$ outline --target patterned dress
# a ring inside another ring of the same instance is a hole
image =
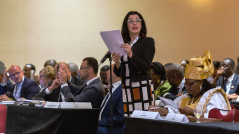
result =
[[[150,64],[151,64],[155,53],[155,49],[154,42],[153,38],[146,37],[144,38],[140,38],[132,47],[133,57],[132,55],[131,59],[126,55],[125,55],[121,57],[121,65],[118,71],[116,67],[115,66],[114,71],[116,75],[121,76],[122,80],[123,94],[123,98],[124,110],[125,116],[130,116],[134,110],[146,110],[150,104],[151,105],[152,105],[152,101],[151,78],[150,71],[149,73],[150,68]]]

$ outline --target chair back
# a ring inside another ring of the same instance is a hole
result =
[[[230,103],[231,109],[237,110],[235,106],[231,104]]]
[[[7,106],[2,104],[0,104],[0,133],[5,133],[6,125],[7,110]]]
[[[221,119],[226,122],[233,122],[233,118],[234,120],[234,122],[239,122],[239,110],[231,109],[233,110],[225,110],[214,108],[215,109],[211,109],[209,112],[209,114],[208,118],[212,118]],[[225,115],[222,115],[220,111],[227,111],[229,112]]]

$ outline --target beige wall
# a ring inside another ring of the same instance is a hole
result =
[[[43,68],[44,62],[49,59],[56,59],[57,61],[74,62],[80,65],[82,59],[89,56],[96,57],[99,61],[103,56],[107,50],[99,34],[100,31],[113,30],[120,29],[124,17],[127,12],[131,10],[137,10],[144,16],[148,30],[148,36],[154,37],[156,44],[156,53],[154,61],[159,61],[164,64],[168,62],[179,62],[183,59],[187,59],[204,53],[205,49],[211,51],[213,60],[221,60],[225,57],[230,57],[235,60],[239,56],[237,44],[239,41],[239,0],[151,0],[147,1],[143,0],[122,0],[118,1],[110,0],[0,0],[0,60],[4,62],[8,67],[12,64],[17,64],[22,67],[27,63],[32,63],[36,65],[37,71]]]

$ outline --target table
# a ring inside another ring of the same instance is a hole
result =
[[[126,133],[129,134],[238,134],[239,132],[239,122],[233,123],[235,124],[228,122],[214,122],[196,123],[192,122],[186,123],[181,123],[168,121],[162,120],[142,119],[138,118],[125,117]]]
[[[39,107],[22,106],[12,105],[7,105],[8,109],[7,115],[6,130],[6,134],[76,134],[74,133],[81,134],[79,133],[86,134],[96,134],[97,132],[97,126],[100,109],[55,109]]]

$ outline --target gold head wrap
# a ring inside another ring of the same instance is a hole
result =
[[[204,57],[199,56],[196,58],[190,58],[189,64],[186,65],[185,74],[185,78],[190,79],[195,79],[197,80],[206,79],[213,74],[214,68],[214,67],[210,52],[209,51],[205,51],[204,55],[202,56]]]

